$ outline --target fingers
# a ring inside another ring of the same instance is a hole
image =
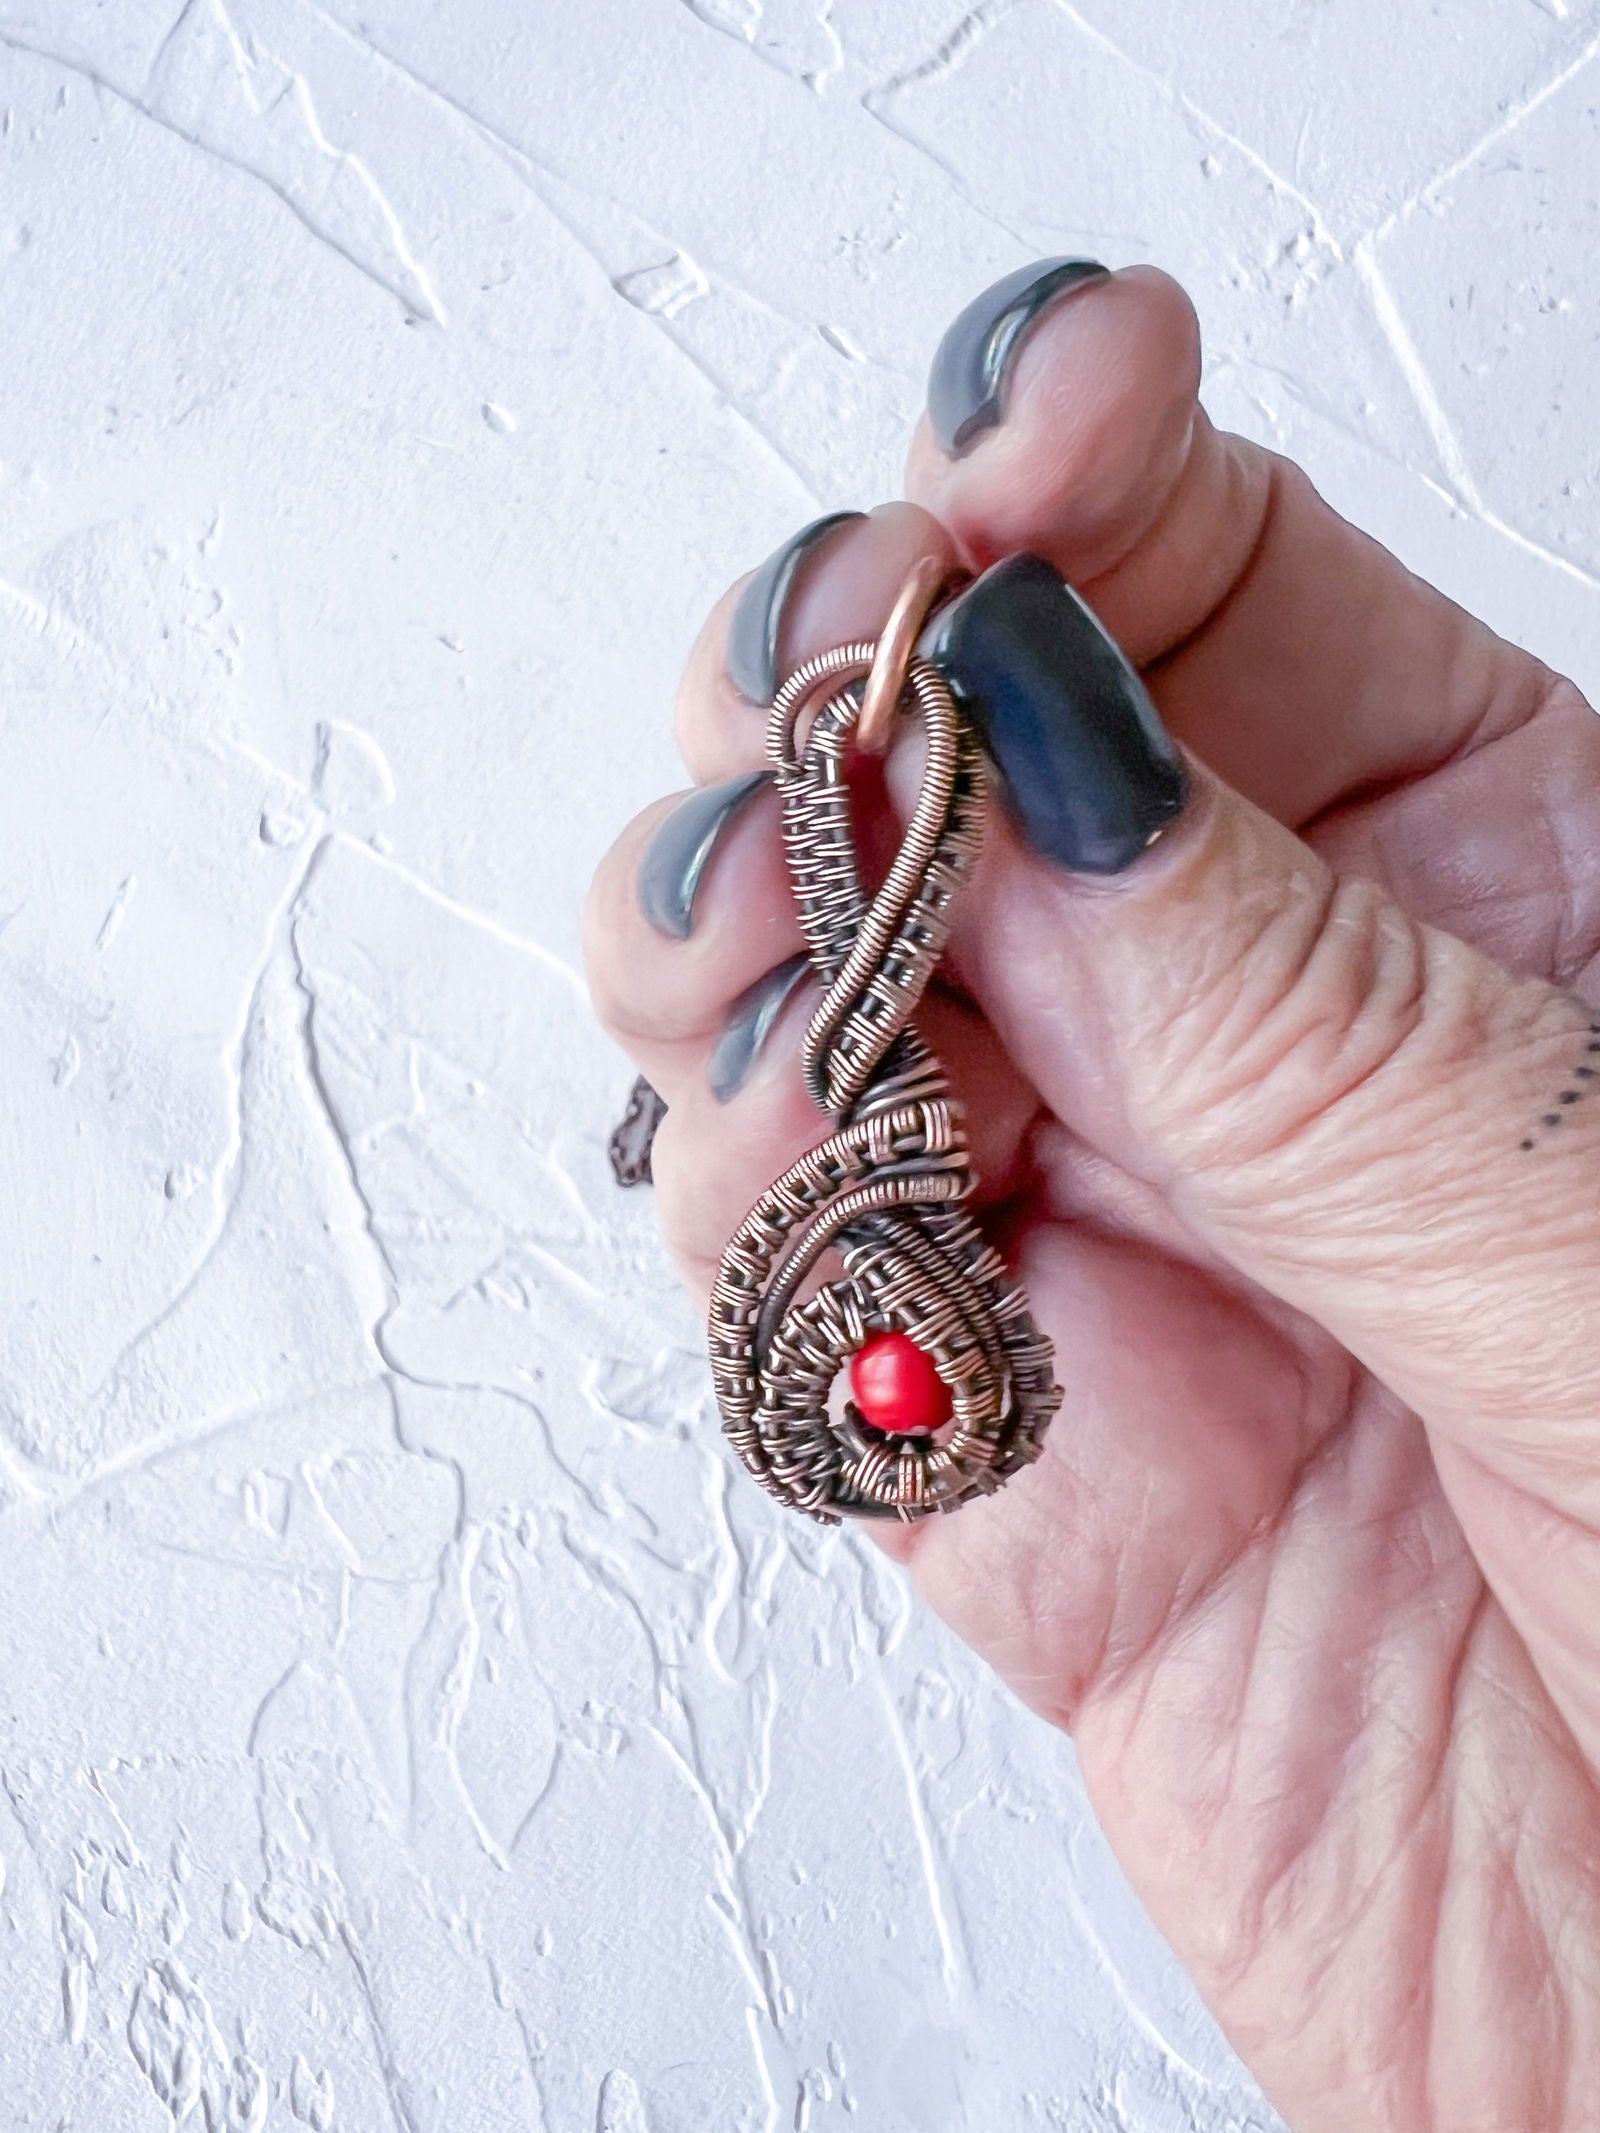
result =
[[[1600,1015],[1544,982],[1516,978],[1454,938],[1415,921],[1368,880],[1336,876],[1309,846],[1206,770],[1179,768],[1132,671],[1116,668],[1095,618],[1042,566],[1018,557],[990,571],[946,610],[943,650],[1006,781],[1011,821],[993,836],[953,937],[962,977],[1051,1109],[1093,1146],[1160,1187],[1199,1235],[1251,1278],[1320,1321],[1435,1424],[1511,1455],[1578,1451],[1600,1463],[1600,1371],[1591,1304],[1600,1280]]]
[[[994,421],[953,454],[927,416],[917,427],[908,460],[908,492],[946,525],[969,558],[980,566],[1023,549],[1047,554],[1076,583],[1094,586],[1130,655],[1142,663],[1160,655],[1201,623],[1243,569],[1258,538],[1265,499],[1264,468],[1256,458],[1230,458],[1197,446],[1200,349],[1194,311],[1181,287],[1157,269],[1137,268],[1068,287],[1032,317],[1025,333],[1011,342]],[[1158,608],[1122,571],[1159,543],[1184,563],[1181,572],[1159,588]],[[936,400],[949,337],[935,355],[930,391]]]
[[[1406,571],[1398,561],[1332,511],[1290,463],[1212,427],[1198,406],[1199,348],[1195,317],[1182,289],[1154,268],[1137,268],[1072,285],[1033,313],[1024,332],[1011,338],[999,392],[1000,418],[952,457],[924,420],[911,451],[907,492],[947,524],[967,558],[981,564],[1022,549],[1044,554],[1085,596],[1137,664],[1152,667],[1151,689],[1172,731],[1256,803],[1299,825],[1355,794],[1433,766],[1515,729],[1548,699],[1552,676]]]
[[[956,565],[955,549],[945,528],[916,505],[900,502],[823,521],[821,535],[806,527],[717,603],[692,652],[678,696],[677,731],[680,749],[696,780],[707,783],[762,764],[766,708],[781,679],[807,658],[841,643],[876,638],[911,567],[924,553]],[[773,649],[765,662],[755,650],[766,643]]]
[[[820,994],[805,959],[782,853],[777,796],[765,776],[748,774],[658,803],[626,828],[596,875],[585,913],[585,952],[596,1010],[666,1100],[668,1112],[654,1143],[652,1166],[666,1239],[693,1291],[704,1294],[726,1242],[760,1193],[828,1130],[801,1078],[800,1036]],[[955,1095],[967,1108],[980,1198],[1002,1199],[1017,1188],[1039,1103],[969,1004],[934,991],[923,1003],[918,1022],[949,1070]]]
[[[764,777],[767,702],[781,677],[819,649],[879,635],[908,570],[924,554],[954,566],[954,551],[945,530],[915,505],[894,502],[869,513],[834,514],[801,530],[718,603],[691,656],[678,701],[678,738],[699,790],[646,811],[623,833],[600,869],[587,902],[586,940],[597,1009],[671,1105],[702,1072],[736,998],[803,947],[782,853],[777,796]],[[858,813],[869,844],[875,829],[893,835],[869,764],[853,775]]]
[[[1170,759],[1129,669],[1114,687],[1093,620],[1060,584],[1044,629],[1046,567],[1015,558],[980,579],[948,613],[948,654],[1007,783],[1009,821],[997,824],[952,942],[959,971],[1024,1073],[1081,1140],[1152,1184],[1205,1249],[1328,1331],[1424,1420],[1459,1523],[1584,1752],[1600,1757],[1592,1642],[1600,1585],[1600,1362],[1593,1300],[1600,1291],[1600,1010],[1538,978],[1520,977],[1398,907],[1372,879],[1335,873],[1307,843],[1191,760],[1174,808]],[[1010,582],[1032,576],[1031,606]]]
[[[1113,616],[1124,615],[1176,727],[1239,784],[1183,765],[1154,710],[1090,616],[1041,562],[991,579],[943,612],[943,645],[1007,785],[1016,831],[996,834],[953,944],[960,973],[1021,1072],[1077,1137],[1167,1195],[1208,1247],[1329,1326],[1442,1425],[1510,1444],[1527,1410],[1529,1382],[1587,1399],[1592,1366],[1571,1337],[1576,1295],[1593,1276],[1592,1133],[1584,1012],[1547,986],[1524,984],[1327,865],[1272,817],[1328,819],[1355,794],[1429,764],[1464,762],[1551,712],[1551,677],[1430,592],[1324,507],[1290,469],[1210,430],[1195,405],[1193,320],[1171,282],[1143,272],[1079,280],[1005,341],[991,396],[997,417],[952,457],[925,437],[913,457],[913,484],[946,514],[972,560],[1027,539],[1091,584]],[[796,942],[771,837],[763,861],[714,863],[704,885],[708,924],[722,885],[729,937],[662,949],[626,910],[641,858],[613,870],[620,890],[593,932],[601,1004],[680,1114],[665,1144],[668,1177],[695,1175],[693,1215],[672,1216],[693,1255],[768,1181],[801,1123],[780,1105],[749,1146],[705,1109],[705,1087],[731,1015]],[[722,603],[692,657],[678,709],[683,751],[702,781],[747,775],[761,759],[762,692],[813,650],[877,630],[915,557],[954,553],[939,524],[911,505],[814,523]],[[1540,1314],[1508,1275],[1484,1311],[1475,1276],[1509,1207],[1562,1308]],[[1556,1142],[1577,1160],[1529,1183]],[[1580,966],[1595,911],[1573,926],[1572,968]],[[732,842],[763,820],[753,799]],[[1560,702],[1563,735],[1582,714]],[[719,1201],[706,1178],[736,1179]]]
[[[671,1106],[703,1075],[735,1000],[800,953],[803,944],[782,853],[778,799],[769,778],[750,773],[658,802],[629,824],[600,865],[585,909],[585,949],[595,1009]]]

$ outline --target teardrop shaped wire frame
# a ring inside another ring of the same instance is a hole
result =
[[[941,672],[911,649],[941,578],[912,571],[882,640],[847,643],[803,663],[780,688],[768,720],[768,753],[782,801],[784,846],[809,955],[825,990],[802,1041],[802,1065],[811,1096],[838,1125],[766,1191],[730,1241],[713,1288],[709,1329],[713,1381],[727,1436],[753,1476],[780,1500],[827,1524],[846,1516],[915,1519],[991,1492],[1037,1454],[1059,1397],[1050,1347],[1032,1324],[1025,1296],[962,1205],[973,1186],[964,1131],[943,1070],[910,1020],[946,943],[956,898],[978,857],[989,793],[983,758]],[[919,714],[927,741],[922,783],[893,863],[870,899],[862,886],[852,831],[846,760],[873,688],[893,688],[892,711]],[[927,1351],[952,1392],[952,1421],[938,1432],[897,1438],[872,1429],[850,1402],[836,1419],[829,1402],[833,1380],[852,1352],[875,1331],[902,1331]],[[842,1259],[843,1275],[804,1295],[808,1281],[830,1250]]]

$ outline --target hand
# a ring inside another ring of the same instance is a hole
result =
[[[1212,428],[1197,406],[1197,332],[1182,291],[1152,269],[980,298],[942,348],[903,503],[829,526],[718,605],[693,655],[678,711],[682,750],[701,787],[760,768],[763,718],[745,697],[825,645],[877,632],[910,554],[933,537],[974,567],[1028,549],[1065,574],[1135,661],[1190,766],[1187,802],[1150,848],[1120,828],[1158,821],[1150,762],[1100,786],[1051,777],[1103,713],[1065,688],[1030,736],[996,713],[988,741],[1010,784],[922,1025],[966,1105],[987,1220],[1026,1282],[1068,1393],[1041,1460],[993,1498],[889,1536],[924,1595],[1034,1708],[1073,1732],[1095,1807],[1135,1886],[1242,2054],[1293,2125],[1310,2133],[1564,2133],[1600,2125],[1600,723],[1570,684],[1494,636],[1335,515],[1291,464]],[[697,1295],[755,1195],[825,1129],[799,1081],[797,1039],[817,994],[802,966],[770,787],[749,784],[651,809],[619,839],[591,894],[590,960],[598,1006],[669,1103],[654,1166],[667,1237]],[[890,759],[890,800],[916,785],[909,732]]]

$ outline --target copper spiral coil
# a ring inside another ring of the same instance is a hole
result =
[[[943,1069],[910,1022],[947,939],[954,905],[979,852],[989,791],[982,757],[941,673],[911,649],[943,573],[912,571],[882,640],[843,645],[804,663],[780,688],[769,717],[768,752],[782,800],[785,850],[808,954],[826,990],[801,1043],[806,1085],[837,1127],[764,1192],[728,1245],[711,1296],[709,1339],[713,1379],[726,1434],[751,1474],[777,1498],[826,1524],[847,1516],[915,1519],[991,1492],[1040,1451],[1042,1434],[1060,1400],[1049,1345],[1033,1326],[1025,1297],[962,1204],[973,1186],[965,1136]],[[859,876],[844,763],[870,701],[881,723],[905,708],[921,716],[928,742],[922,785],[889,873],[869,900]],[[926,1352],[951,1393],[951,1422],[930,1433],[894,1437],[873,1429],[850,1402],[836,1420],[828,1402],[837,1371],[874,1332],[901,1331]],[[840,1277],[805,1289],[830,1251],[843,1263]]]

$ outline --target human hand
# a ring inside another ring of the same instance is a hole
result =
[[[1572,685],[1487,631],[1335,515],[1290,464],[1212,428],[1198,408],[1195,321],[1178,287],[1137,268],[1016,309],[999,421],[950,458],[924,423],[911,450],[908,503],[839,523],[712,614],[679,701],[680,745],[701,787],[760,769],[764,721],[727,672],[730,620],[742,678],[879,629],[910,555],[936,539],[973,567],[1032,550],[1071,580],[1136,663],[1190,764],[1188,802],[1147,850],[1160,752],[1125,748],[1122,782],[1069,786],[1048,773],[1104,715],[1064,692],[1044,705],[1043,750],[1005,713],[988,737],[1011,786],[919,1021],[965,1103],[986,1220],[1024,1281],[1068,1392],[1041,1459],[993,1498],[887,1536],[925,1596],[1034,1708],[1072,1731],[1095,1808],[1133,1883],[1248,2064],[1301,2133],[1571,2133],[1600,2123],[1600,727]],[[826,1129],[800,1082],[797,1040],[813,1002],[767,787],[653,807],[618,840],[591,892],[589,950],[596,1004],[669,1103],[653,1163],[667,1238],[698,1296],[756,1194]],[[972,319],[936,364],[935,408],[946,437],[975,402]],[[887,809],[916,784],[910,732],[890,756]]]

